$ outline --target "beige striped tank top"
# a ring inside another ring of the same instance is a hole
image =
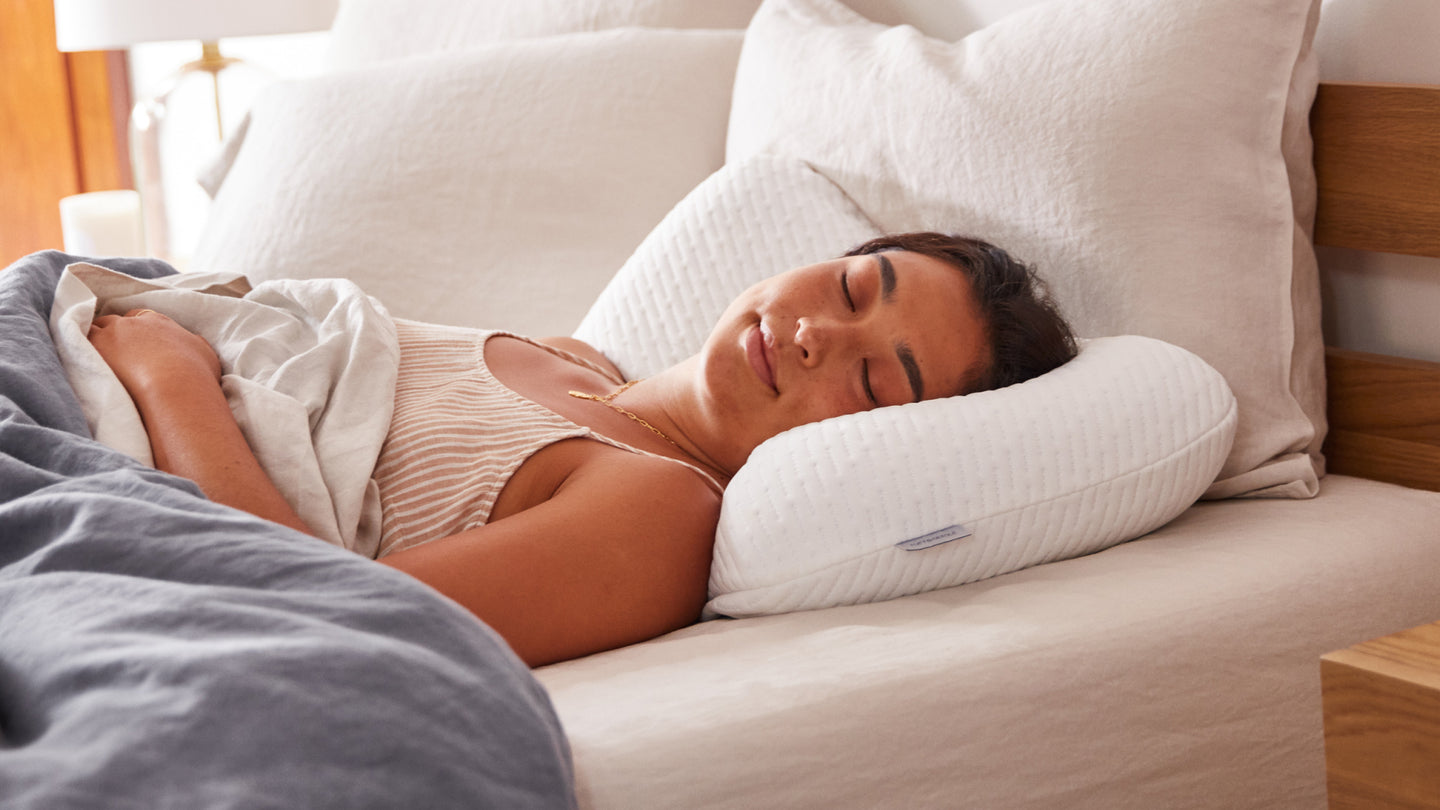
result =
[[[618,385],[614,374],[579,356],[506,332],[424,324],[396,319],[400,356],[393,420],[374,472],[382,504],[382,529],[378,557],[485,524],[504,485],[527,458],[548,445],[568,438],[589,438],[635,453],[663,458],[694,469],[718,491],[723,489],[705,470],[681,460],[635,448],[573,422],[507,388],[492,375],[484,360],[484,343],[494,335],[517,337],[567,360],[602,373]]]

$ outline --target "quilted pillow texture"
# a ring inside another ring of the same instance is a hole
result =
[[[629,29],[524,40],[461,53],[425,57],[274,85],[261,94],[218,190],[191,269],[240,271],[252,279],[346,277],[381,300],[395,316],[440,323],[507,329],[533,335],[568,334],[638,244],[682,197],[723,164],[726,117],[742,32]]]
[[[1309,237],[1315,197],[1307,118],[1318,71],[1309,46],[1318,17],[1317,0],[1058,0],[1018,11],[954,43],[926,37],[911,27],[874,24],[835,0],[765,0],[748,30],[737,74],[727,149],[729,161],[767,152],[798,157],[837,183],[885,231],[932,229],[981,235],[1037,266],[1081,335],[1142,334],[1183,346],[1223,373],[1239,402],[1240,423],[1233,449],[1207,497],[1254,495],[1307,497],[1317,493],[1325,421],[1318,278]]]
[[[1077,360],[1041,378],[1002,390],[852,414],[784,432],[759,446],[727,488],[716,538],[707,615],[744,616],[867,602],[954,585],[1124,542],[1159,526],[1191,504],[1213,480],[1230,447],[1236,423],[1235,401],[1221,376],[1191,353],[1154,339],[1115,336],[1088,342]],[[839,188],[799,160],[762,155],[722,169],[686,197],[645,240],[587,314],[575,336],[597,346],[631,378],[647,376],[698,351],[719,313],[744,288],[777,272],[832,257],[880,233]],[[962,525],[969,536],[929,545],[959,533]]]
[[[1139,536],[1170,521],[1206,491],[1231,447],[1237,420],[1235,401],[1221,375],[1195,355],[1162,341],[1135,335],[1088,340],[1075,360],[1049,374],[1009,388],[850,415],[793,429],[759,446],[726,490],[711,569],[709,615],[752,616],[882,600],[971,582],[1034,565],[1094,552]]]
[[[405,0],[344,0],[330,31],[327,59],[333,68],[355,67],[417,55],[462,50],[509,40],[633,26],[682,29],[740,29],[746,27],[761,0]]]
[[[714,324],[732,300],[751,285],[792,268],[832,258],[881,234],[878,229],[835,184],[796,159],[762,155],[721,169],[696,188],[658,224],[604,289],[573,335],[599,349],[630,379],[646,378],[685,359],[701,349]]]

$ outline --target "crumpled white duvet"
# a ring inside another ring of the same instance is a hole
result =
[[[382,306],[350,282],[341,280],[276,280],[254,286],[237,273],[182,274],[154,280],[137,279],[84,262],[68,267],[57,288],[50,326],[57,350],[96,439],[148,465],[153,465],[148,436],[131,398],[86,337],[94,317],[142,308],[163,313],[210,342],[223,364],[222,389],[258,461],[301,518],[324,540],[374,558],[380,535],[380,500],[371,474],[391,421],[399,352],[393,322]]]

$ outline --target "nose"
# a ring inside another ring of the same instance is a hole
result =
[[[802,365],[813,368],[822,362],[827,355],[844,350],[855,342],[856,338],[854,325],[844,323],[832,318],[807,316],[798,319],[795,335],[795,343],[798,348]]]

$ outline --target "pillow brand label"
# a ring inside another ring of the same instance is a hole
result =
[[[961,525],[954,525],[896,543],[894,547],[909,551],[918,551],[970,536],[973,532]]]

